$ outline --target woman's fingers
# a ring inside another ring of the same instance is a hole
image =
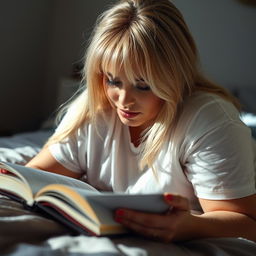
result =
[[[129,209],[118,209],[115,213],[115,221],[119,222],[129,229],[130,229],[141,235],[152,238],[156,240],[167,241],[171,241],[177,234],[180,226],[182,226],[188,219],[190,215],[189,212],[189,204],[187,199],[181,196],[167,193],[163,195],[165,201],[170,205],[170,209],[168,212],[160,214],[143,212],[133,210]]]
[[[182,196],[174,194],[166,193],[164,195],[164,201],[165,199],[166,203],[170,205],[170,207],[175,208],[176,211],[180,210],[183,211],[188,211],[189,209],[189,203],[188,199]]]
[[[137,211],[136,211],[129,209],[118,209],[115,214],[115,220],[118,222],[129,224],[128,222],[136,224],[136,223],[144,227],[149,228],[162,228],[165,224],[166,226],[166,218],[165,220],[166,215],[162,214],[148,213]]]
[[[166,241],[170,241],[172,237],[173,233],[171,230],[172,229],[170,220],[170,216],[163,214],[154,214],[139,212],[131,210],[125,209],[120,209],[116,211],[115,220],[130,229],[139,234],[150,238],[156,240]],[[166,228],[168,224],[168,229]]]

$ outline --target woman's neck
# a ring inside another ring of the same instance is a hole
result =
[[[137,147],[140,145],[141,141],[141,135],[143,130],[139,127],[129,127],[130,136],[131,140],[131,144],[132,142],[134,146]]]

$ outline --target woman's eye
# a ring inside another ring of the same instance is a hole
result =
[[[106,80],[106,84],[110,86],[120,86],[121,84],[121,82],[119,81],[111,80],[107,78]]]
[[[145,84],[142,85],[138,84],[134,86],[139,90],[145,91],[149,91],[150,90],[150,86],[149,86]]]

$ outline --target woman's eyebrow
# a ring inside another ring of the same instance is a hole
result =
[[[117,77],[114,78],[113,75],[109,72],[107,72],[107,75],[111,77],[110,78],[114,80],[115,78],[117,80],[121,78]]]
[[[136,81],[140,82],[144,82],[146,81],[142,78],[138,78],[137,80],[136,78]]]

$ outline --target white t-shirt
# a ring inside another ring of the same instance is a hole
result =
[[[80,128],[74,136],[69,138],[63,143],[58,143],[50,146],[50,151],[56,160],[67,168],[75,172],[83,172],[88,183],[101,190],[131,193],[145,193],[164,192],[177,193],[187,197],[191,204],[192,209],[198,209],[198,202],[197,197],[207,199],[227,199],[240,198],[255,193],[255,173],[254,154],[250,129],[240,121],[239,113],[232,104],[215,95],[207,93],[197,93],[185,100],[183,109],[175,129],[171,132],[169,138],[164,145],[154,165],[157,171],[157,179],[151,169],[146,168],[141,172],[138,167],[139,153],[140,147],[136,148],[131,142],[129,128],[123,125],[114,111],[105,120],[101,119],[97,126],[97,131],[92,124],[87,124]],[[72,110],[67,113],[60,125],[64,125],[72,114]]]

